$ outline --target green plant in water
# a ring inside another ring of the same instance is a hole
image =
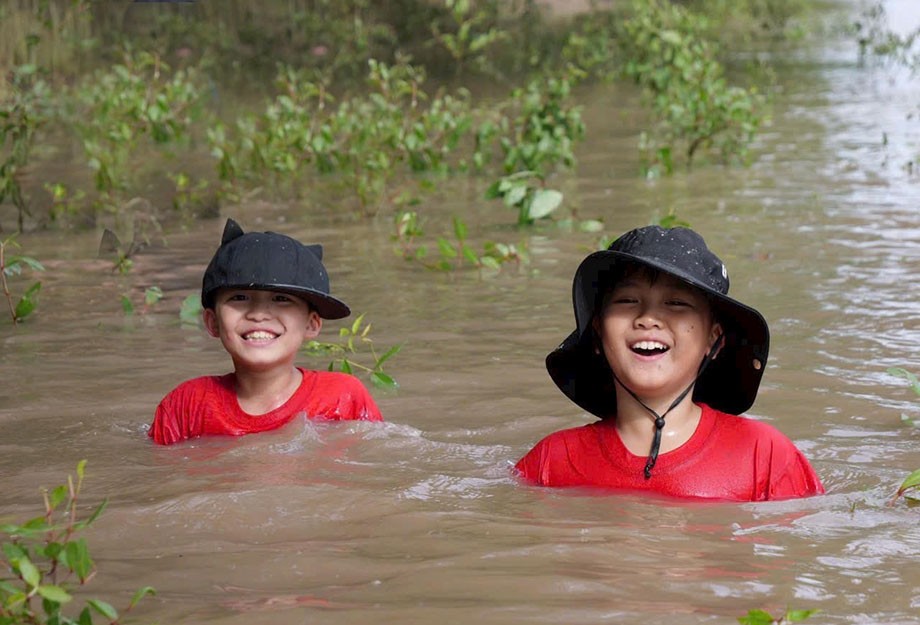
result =
[[[95,187],[100,194],[103,207],[116,212],[123,194],[132,183],[132,161],[143,137],[149,137],[157,147],[179,142],[187,138],[201,95],[195,70],[178,70],[174,72],[157,56],[143,52],[134,54],[129,50],[123,53],[123,62],[98,73],[82,84],[77,92],[78,110],[73,117],[90,167],[95,173]]]
[[[49,214],[51,222],[59,222],[69,217],[74,217],[80,212],[80,208],[86,195],[82,189],[77,189],[75,193],[71,193],[71,191],[64,183],[44,184],[45,189],[51,196],[52,202]]]
[[[495,73],[487,54],[490,47],[499,42],[508,38],[508,33],[497,27],[496,4],[489,5],[471,0],[442,0],[453,22],[448,29],[442,30],[442,26],[437,23],[432,24],[431,29],[435,42],[447,50],[452,59],[455,75],[459,76],[467,66],[474,65],[480,72]]]
[[[438,237],[436,241],[440,260],[430,263],[425,260],[428,252],[427,245],[413,246],[414,239],[423,235],[419,222],[418,213],[411,211],[400,211],[396,218],[396,232],[392,238],[398,243],[397,251],[404,259],[418,262],[427,268],[444,271],[460,270],[467,262],[480,271],[487,269],[499,270],[503,264],[511,262],[521,263],[527,261],[527,254],[512,244],[488,241],[483,244],[483,251],[480,255],[467,242],[468,227],[461,218],[452,217],[453,237]]]
[[[821,610],[797,610],[791,609],[786,611],[782,616],[776,617],[765,611],[759,609],[749,610],[747,615],[737,619],[741,625],[787,625],[791,623],[804,621],[820,611]]]
[[[916,375],[902,368],[896,367],[892,367],[887,370],[887,373],[896,377],[904,379],[907,381],[910,387],[917,396],[920,397],[920,381]],[[901,421],[907,424],[916,426],[919,425],[917,421],[902,413],[901,416]]]
[[[139,314],[145,314],[162,299],[164,295],[160,287],[156,286],[152,286],[145,289],[142,309]],[[126,316],[131,316],[135,314],[136,310],[134,303],[130,296],[126,294],[121,296],[121,302],[123,311]]]
[[[558,190],[544,188],[544,179],[535,171],[524,171],[502,177],[491,185],[486,192],[485,199],[494,199],[501,198],[506,206],[517,209],[518,213],[518,225],[530,225],[540,219],[547,217],[561,205],[564,195]]]
[[[367,90],[335,105],[323,78],[311,80],[302,72],[285,66],[280,69],[278,83],[281,92],[260,115],[238,119],[233,131],[218,125],[208,133],[213,155],[218,158],[218,177],[229,186],[272,179],[275,188],[298,194],[310,166],[314,173],[331,178],[355,197],[361,211],[369,215],[376,214],[382,206],[406,195],[401,186],[412,182],[411,175],[443,174],[462,166],[455,154],[472,124],[469,94],[461,89],[454,94],[428,95],[422,88],[425,78],[424,72],[401,59],[391,65],[371,59],[368,63]]]
[[[34,311],[37,305],[37,297],[41,287],[41,282],[37,281],[31,284],[16,301],[9,288],[8,277],[21,275],[25,266],[34,271],[45,271],[43,265],[35,259],[27,256],[17,255],[9,255],[6,251],[12,247],[19,247],[14,238],[10,237],[5,240],[0,240],[0,282],[4,296],[7,301],[11,318],[14,324],[22,321]]]
[[[565,74],[540,77],[530,80],[524,87],[513,90],[507,106],[510,110],[498,124],[493,134],[497,137],[503,157],[502,166],[505,174],[527,171],[535,172],[544,179],[558,167],[572,168],[575,163],[574,145],[586,135],[581,107],[570,103],[573,84],[581,74],[574,69]]]
[[[338,357],[328,364],[328,371],[339,371],[356,376],[356,371],[362,371],[368,375],[372,384],[382,388],[398,388],[398,382],[383,370],[383,364],[398,353],[402,346],[398,345],[389,348],[381,355],[377,354],[370,336],[371,323],[364,324],[365,313],[361,313],[353,322],[351,326],[339,328],[339,342],[322,342],[314,340],[308,341],[302,349],[311,356],[332,355]],[[368,365],[362,364],[357,361],[360,346],[367,347],[374,364]]]
[[[15,66],[8,77],[8,96],[0,101],[0,204],[9,198],[18,211],[18,230],[23,231],[25,215],[31,215],[27,198],[23,192],[22,180],[38,130],[48,121],[49,114],[50,90],[44,80],[40,77],[38,68],[30,64]]]
[[[121,614],[109,603],[95,598],[88,599],[77,617],[67,616],[63,611],[74,601],[73,590],[88,583],[96,569],[84,538],[77,536],[96,520],[108,504],[105,499],[86,519],[79,518],[77,507],[83,481],[86,461],[81,459],[76,468],[76,481],[69,475],[66,483],[43,493],[45,510],[43,514],[20,525],[0,524],[3,557],[0,569],[0,623],[7,625],[92,625],[95,614],[103,617],[108,624],[115,625],[145,596],[156,593],[150,586],[139,589]]]
[[[633,2],[633,15],[623,22],[618,38],[624,58],[623,73],[643,88],[648,95],[657,119],[657,128],[642,134],[639,151],[644,155],[646,175],[670,174],[674,171],[678,146],[682,146],[687,165],[691,165],[698,154],[709,149],[719,154],[723,162],[737,161],[746,162],[749,147],[763,120],[761,110],[763,99],[756,90],[730,86],[724,76],[724,68],[717,60],[715,48],[706,37],[707,19],[678,5],[662,0]]]

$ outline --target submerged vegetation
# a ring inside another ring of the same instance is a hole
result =
[[[78,511],[86,461],[77,464],[76,479],[68,475],[67,483],[43,492],[44,513],[19,525],[6,523],[0,525],[2,552],[0,559],[0,623],[7,625],[92,625],[95,617],[102,617],[106,623],[117,624],[146,596],[156,593],[150,586],[139,589],[121,613],[111,604],[98,598],[87,598],[75,616],[68,608],[75,604],[75,591],[90,582],[96,570],[86,541],[80,534],[98,518],[108,503],[104,500],[85,518]]]

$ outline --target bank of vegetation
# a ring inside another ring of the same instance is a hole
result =
[[[808,3],[797,0],[749,0],[723,3],[651,1],[599,4],[590,12],[555,20],[533,0],[401,0],[394,2],[319,0],[267,3],[240,0],[175,4],[77,0],[26,0],[0,8],[0,60],[5,81],[0,90],[0,202],[7,204],[0,224],[6,232],[52,226],[83,226],[142,209],[157,221],[213,214],[221,202],[232,201],[254,191],[291,198],[329,187],[344,191],[333,209],[371,216],[412,204],[444,176],[476,176],[492,197],[508,206],[519,224],[529,224],[554,212],[563,200],[548,179],[575,165],[575,147],[587,132],[573,90],[586,81],[623,81],[642,91],[648,109],[647,129],[637,141],[637,175],[657,176],[702,163],[744,163],[767,111],[763,88],[742,72],[727,72],[724,39],[779,38],[795,33]]]

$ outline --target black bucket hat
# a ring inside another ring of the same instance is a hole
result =
[[[329,279],[322,261],[322,247],[318,245],[305,245],[288,236],[272,232],[255,232],[245,233],[236,221],[228,218],[223,232],[221,244],[209,264],[203,276],[201,299],[204,308],[214,308],[217,289],[225,288],[239,288],[278,291],[294,294],[304,299],[325,319],[338,319],[346,317],[351,313],[346,304],[330,295]]]
[[[577,269],[573,284],[573,300],[577,328],[546,359],[546,366],[552,379],[565,395],[582,408],[602,419],[616,414],[616,390],[611,371],[604,355],[596,353],[592,322],[598,298],[603,296],[603,289],[609,288],[609,276],[626,263],[647,267],[680,279],[704,292],[724,333],[724,343],[718,354],[703,370],[694,387],[693,400],[730,414],[741,414],[753,405],[766,364],[769,348],[769,331],[766,321],[758,311],[728,297],[729,279],[723,262],[708,249],[702,237],[691,229],[648,226],[627,232],[611,244],[607,250],[593,253],[586,257]]]

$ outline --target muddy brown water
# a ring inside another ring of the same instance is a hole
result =
[[[251,203],[222,209],[249,229],[272,228],[324,244],[334,291],[370,321],[376,346],[404,345],[387,369],[401,383],[398,392],[374,391],[387,424],[299,424],[277,432],[238,439],[218,438],[158,449],[144,436],[153,408],[165,392],[187,377],[228,370],[226,354],[201,329],[178,324],[178,302],[196,289],[224,219],[200,222],[141,253],[125,279],[95,257],[100,233],[39,233],[21,238],[26,250],[48,264],[38,313],[23,326],[0,328],[0,518],[19,521],[39,513],[39,487],[56,485],[87,458],[86,503],[109,498],[109,508],[87,535],[99,572],[86,592],[122,607],[136,587],[151,585],[159,592],[137,609],[141,622],[238,624],[515,623],[730,623],[754,607],[781,613],[787,606],[823,610],[813,623],[920,623],[920,509],[885,505],[906,474],[920,466],[920,429],[901,424],[901,412],[920,420],[920,401],[885,369],[899,365],[920,374],[920,181],[904,164],[916,158],[920,127],[908,117],[920,101],[920,81],[885,68],[860,67],[850,46],[841,45],[794,58],[782,66],[774,118],[759,138],[754,166],[746,169],[701,168],[651,182],[636,176],[637,111],[633,97],[606,86],[582,91],[590,137],[580,148],[577,176],[563,181],[567,198],[582,216],[603,217],[611,234],[652,221],[673,209],[702,233],[730,267],[733,295],[759,308],[770,322],[773,339],[768,371],[751,417],[769,421],[788,434],[812,461],[829,491],[823,498],[758,504],[701,504],[521,487],[507,470],[543,434],[590,420],[556,390],[543,368],[543,357],[574,325],[569,296],[573,271],[599,237],[551,227],[518,232],[511,212],[481,200],[479,187],[458,181],[420,207],[430,239],[448,229],[451,214],[465,217],[475,246],[487,239],[528,244],[531,264],[480,279],[474,273],[430,273],[395,256],[388,219],[359,220],[298,204]],[[155,283],[167,297],[147,315],[122,316],[118,296]],[[329,358],[303,358],[302,364],[324,368]],[[333,338],[340,324],[328,323],[323,335]],[[893,3],[914,18],[910,3]]]

